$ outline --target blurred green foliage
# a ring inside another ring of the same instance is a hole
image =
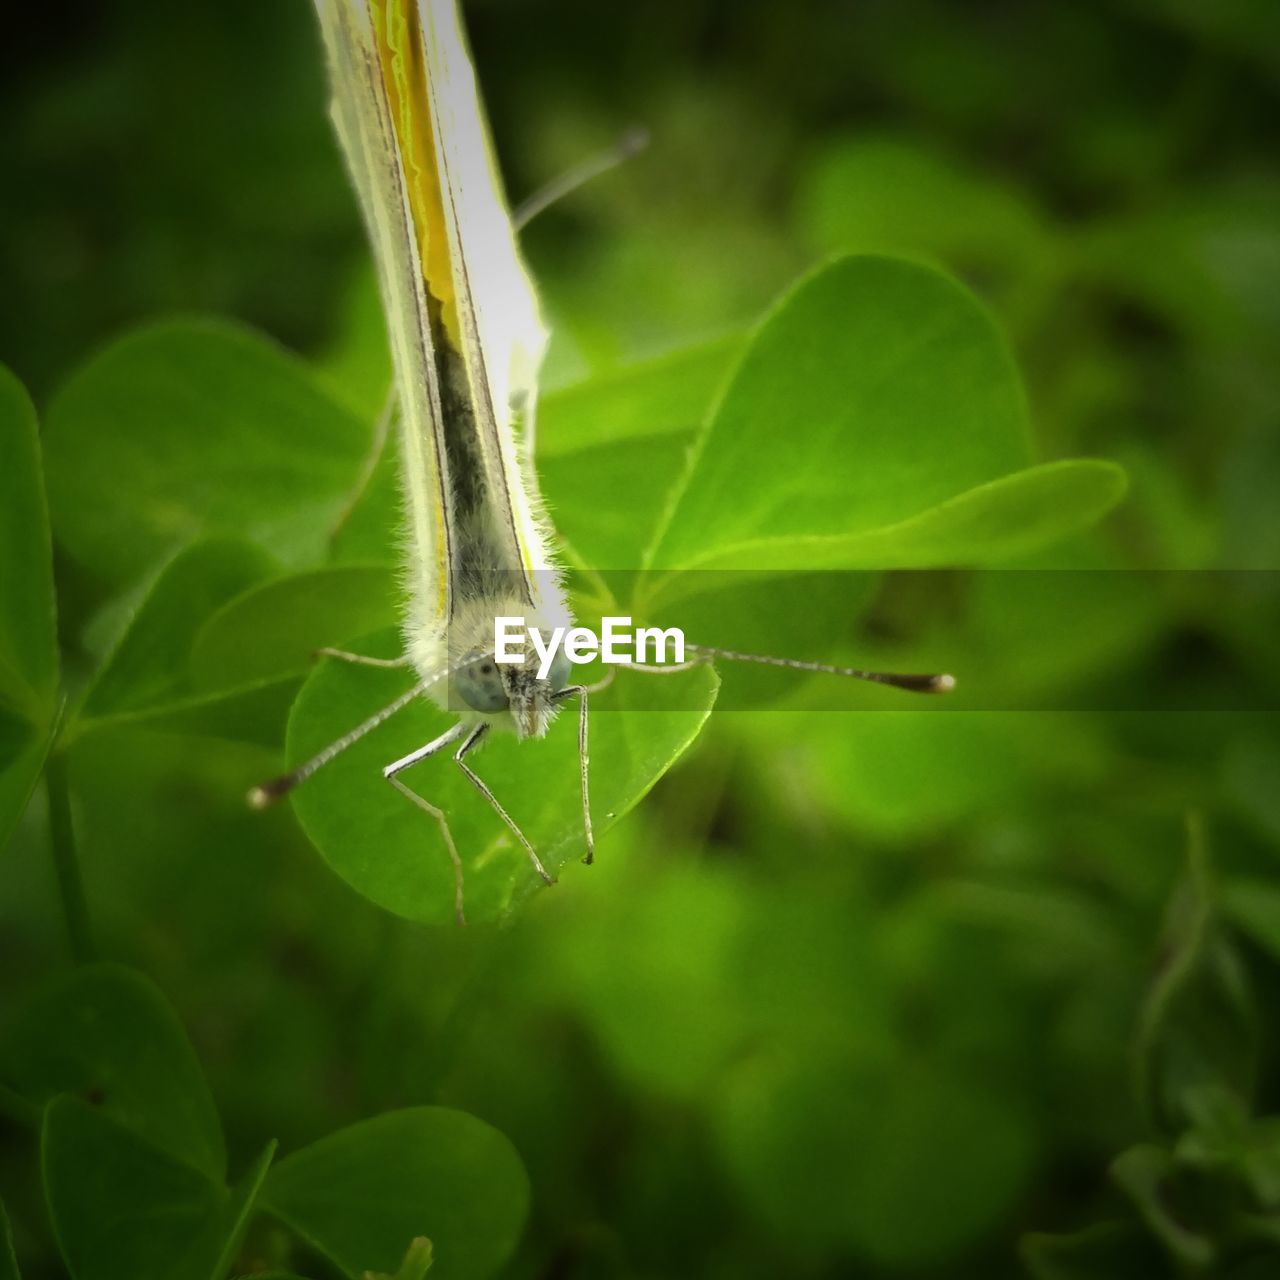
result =
[[[249,814],[243,792],[279,767],[288,709],[293,754],[351,724],[383,691],[373,673],[309,665],[310,649],[375,633],[394,622],[393,461],[383,458],[335,538],[386,389],[386,356],[356,215],[327,127],[318,41],[306,3],[191,8],[132,1],[39,14],[5,49],[1,356],[23,380],[0,383],[0,838],[0,1107],[1,1276],[45,1277],[448,1276],[1269,1276],[1280,1263],[1280,1066],[1265,1012],[1279,995],[1280,696],[1280,177],[1275,169],[1280,27],[1268,3],[799,3],[709,0],[636,7],[478,0],[466,9],[505,172],[517,197],[641,120],[652,149],[533,223],[525,242],[556,332],[541,420],[544,483],[574,560],[588,570],[687,569],[700,553],[791,566],[822,539],[833,568],[915,564],[927,572],[866,577],[833,603],[809,579],[749,581],[706,597],[625,574],[583,575],[580,600],[684,612],[714,644],[960,674],[951,710],[907,708],[892,693],[725,669],[720,707],[697,737],[715,682],[660,712],[627,703],[660,695],[619,681],[592,750],[603,811],[636,810],[603,835],[595,868],[575,866],[571,717],[538,746],[485,751],[481,769],[565,862],[560,885],[546,893],[442,768],[417,784],[456,810],[477,922],[528,896],[506,923],[442,928],[448,874],[429,833],[350,772],[299,796],[299,815],[336,877],[287,810]],[[811,276],[819,260],[849,253],[893,254],[957,276],[996,321],[933,269],[855,257]],[[897,340],[922,328],[941,339],[894,355]]]

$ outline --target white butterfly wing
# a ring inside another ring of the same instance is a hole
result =
[[[316,0],[328,56],[332,88],[332,117],[360,203],[375,263],[391,347],[400,413],[408,538],[415,552],[409,582],[414,614],[410,627],[443,636],[450,609],[448,492],[439,390],[435,373],[425,283],[403,161],[398,146],[370,4],[365,0]]]
[[[476,594],[500,589],[538,610],[560,611],[559,586],[546,547],[531,459],[537,371],[547,342],[532,284],[521,260],[494,164],[477,88],[454,0],[315,0],[331,64],[334,121],[361,204],[378,272],[400,401],[412,602],[407,638],[419,668],[436,669],[447,657],[447,629],[464,609],[476,616]]]
[[[457,249],[455,268],[460,297],[469,299],[478,342],[494,406],[512,405],[523,418],[522,443],[532,450],[532,406],[536,396],[536,380],[548,341],[534,287],[520,254],[495,162],[476,82],[454,0],[418,0],[423,27],[438,154],[447,195],[444,202],[450,237]]]

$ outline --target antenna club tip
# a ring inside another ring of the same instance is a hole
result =
[[[954,676],[948,673],[944,673],[934,677],[934,682],[933,691],[940,693],[951,693],[956,687],[956,680]]]
[[[246,797],[247,805],[257,812],[269,807],[291,790],[298,780],[294,775],[284,775],[251,788]]]

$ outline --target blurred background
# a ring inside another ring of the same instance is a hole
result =
[[[1199,1259],[1210,1275],[1277,1275],[1280,1061],[1269,1011],[1280,993],[1280,632],[1274,571],[1280,564],[1280,7],[1262,0],[931,3],[927,0],[696,0],[613,7],[580,0],[477,0],[464,6],[510,194],[517,200],[640,122],[653,134],[650,150],[539,218],[524,240],[557,334],[547,377],[554,384],[748,325],[794,276],[836,251],[876,250],[938,262],[972,286],[1003,323],[1025,376],[1041,457],[1096,453],[1125,463],[1133,492],[1100,532],[1061,553],[1073,567],[1146,571],[1059,609],[1071,628],[1038,626],[1035,605],[988,587],[980,609],[1051,713],[724,716],[605,845],[594,874],[569,876],[502,930],[436,931],[404,924],[361,900],[326,870],[285,811],[251,818],[238,799],[276,756],[242,745],[133,732],[93,741],[77,761],[86,876],[105,952],[146,969],[177,1006],[211,1078],[238,1168],[268,1135],[290,1147],[388,1107],[432,1100],[473,1111],[512,1137],[534,1180],[534,1215],[511,1277],[1164,1276]],[[2,49],[0,353],[43,404],[67,372],[114,334],[162,313],[210,313],[244,319],[323,365],[350,403],[372,414],[384,387],[379,318],[356,212],[328,126],[318,34],[304,0],[230,0],[202,7],[122,0],[30,8]],[[0,992],[7,1003],[66,959],[38,804],[0,864]],[[0,1189],[19,1222],[38,1223],[21,1150],[0,1162]],[[19,1240],[28,1278],[60,1276],[46,1236],[29,1226]],[[1181,1152],[1176,1173],[1131,1154]],[[1143,587],[1175,570],[1174,589]],[[1109,694],[1140,685],[1140,704]]]

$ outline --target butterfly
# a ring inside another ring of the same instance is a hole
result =
[[[534,466],[537,379],[548,337],[498,176],[473,68],[455,0],[315,0],[331,74],[333,121],[359,201],[377,272],[393,362],[406,528],[404,658],[383,660],[326,649],[328,656],[371,665],[412,667],[418,679],[404,694],[294,770],[251,791],[249,801],[260,808],[285,794],[419,696],[427,696],[459,716],[448,731],[382,769],[388,782],[437,822],[454,867],[456,917],[464,920],[462,862],[443,812],[403,783],[404,770],[449,748],[462,772],[510,830],[543,880],[552,882],[534,847],[469,761],[489,733],[506,728],[522,738],[542,736],[566,702],[576,700],[585,863],[594,857],[588,769],[588,686],[570,681],[571,666],[563,654],[542,671],[532,649],[518,662],[500,663],[495,656],[495,619],[519,617],[527,627],[548,635],[571,620]],[[951,677],[889,675],[694,646],[693,660],[661,668],[668,672],[719,657],[848,675],[930,692],[947,688]]]

